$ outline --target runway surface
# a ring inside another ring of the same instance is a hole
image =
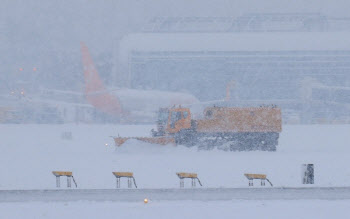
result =
[[[131,202],[143,200],[145,198],[152,200],[169,200],[167,201],[184,200],[211,201],[226,200],[310,200],[314,199],[323,200],[343,200],[350,199],[350,187],[318,187],[296,188],[287,188],[267,187],[265,188],[210,188],[180,189],[72,189],[50,190],[0,190],[0,202],[28,202],[35,201],[42,202],[55,201],[59,202],[74,201],[102,201],[125,202]]]

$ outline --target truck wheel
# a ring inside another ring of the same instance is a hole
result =
[[[194,134],[192,130],[181,130],[181,131],[175,134],[175,143],[177,144],[184,145],[189,147],[190,146],[194,146],[196,143],[196,137],[195,132]]]

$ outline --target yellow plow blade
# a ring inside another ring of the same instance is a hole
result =
[[[118,146],[120,146],[126,142],[126,141],[130,139],[134,139],[145,142],[149,143],[154,144],[164,145],[171,144],[175,145],[175,139],[170,137],[114,137],[115,144]]]

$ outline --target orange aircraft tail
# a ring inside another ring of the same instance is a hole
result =
[[[83,43],[81,43],[82,64],[83,64],[85,84],[85,93],[87,101],[92,105],[101,111],[109,114],[114,115],[120,116],[123,112],[120,102],[117,97],[112,95],[108,92],[99,76],[92,59],[89,52],[88,47]]]

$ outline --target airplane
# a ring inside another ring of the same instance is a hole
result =
[[[195,104],[200,102],[195,96],[187,93],[152,90],[142,90],[123,88],[117,89],[115,90],[107,89],[103,83],[94,64],[88,48],[82,41],[81,43],[81,50],[85,84],[85,90],[84,92],[87,102],[93,106],[99,111],[114,117],[119,118],[121,122],[154,122],[156,118],[156,113],[159,108],[172,107],[170,106],[178,105]]]

